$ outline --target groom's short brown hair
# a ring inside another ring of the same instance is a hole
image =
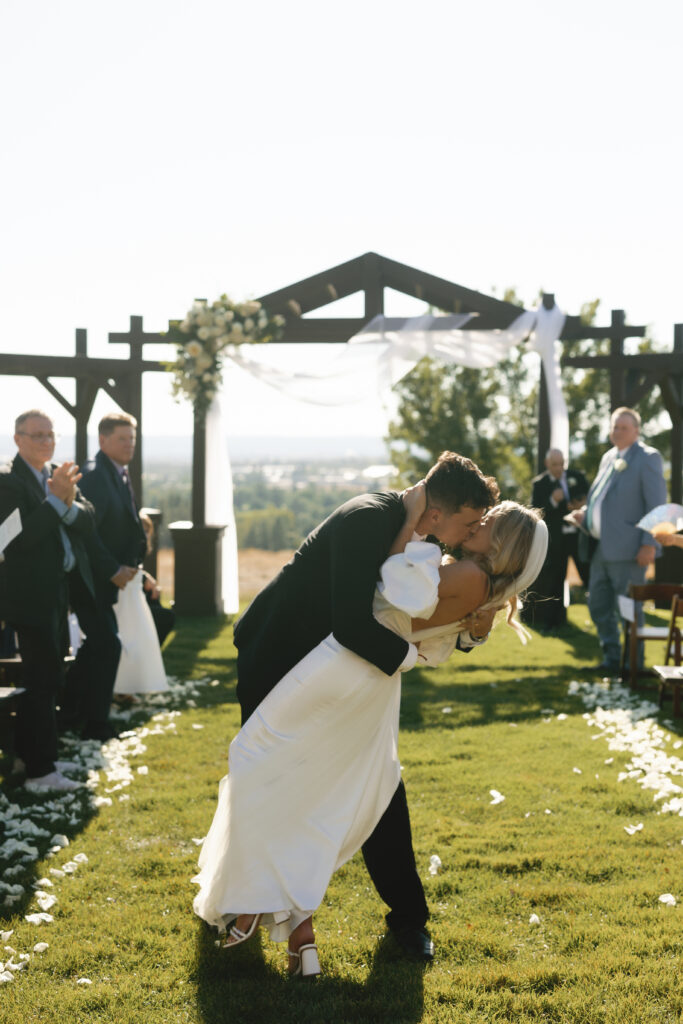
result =
[[[427,505],[440,507],[445,511],[451,513],[459,511],[462,505],[477,509],[490,507],[496,504],[499,498],[499,489],[495,478],[484,475],[473,461],[454,452],[444,451],[425,477],[427,488]]]

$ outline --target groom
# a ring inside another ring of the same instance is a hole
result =
[[[258,705],[288,671],[331,632],[338,642],[388,674],[411,669],[417,661],[417,648],[381,624],[373,617],[372,606],[379,570],[406,517],[400,492],[359,495],[342,505],[309,535],[292,559],[255,599],[234,627],[238,672],[237,693],[244,723]],[[391,908],[386,920],[390,930],[406,953],[426,960],[433,958],[433,945],[425,928],[429,913],[414,857],[405,788],[401,780],[392,801],[363,847],[364,860],[379,895]],[[458,546],[475,532],[486,509],[498,501],[498,488],[494,478],[484,476],[472,461],[452,452],[444,452],[425,478],[427,505],[415,531],[418,536],[430,535],[449,547]],[[466,651],[484,638],[461,633],[458,647]],[[489,626],[493,612],[484,622]]]

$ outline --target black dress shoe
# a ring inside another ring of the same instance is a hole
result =
[[[431,961],[434,956],[434,944],[426,931],[421,928],[406,927],[399,930],[392,929],[390,932],[404,953],[414,959],[427,961]]]

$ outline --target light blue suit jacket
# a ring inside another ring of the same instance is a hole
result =
[[[614,471],[607,485],[600,512],[600,544],[602,557],[607,561],[634,560],[639,549],[643,544],[656,545],[658,555],[662,550],[650,534],[637,528],[635,524],[651,509],[667,501],[667,496],[661,455],[657,450],[637,440],[625,454],[626,468],[620,472]],[[617,456],[616,448],[612,448],[603,456],[596,479],[588,492],[588,501],[606,463]]]

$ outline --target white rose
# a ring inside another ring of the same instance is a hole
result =
[[[208,355],[204,353],[196,359],[196,366],[198,370],[207,370],[212,364],[212,358]]]
[[[230,309],[227,309],[224,314],[225,320],[226,324],[227,323],[231,322],[234,318],[234,311]]]
[[[211,373],[207,372],[205,372],[202,376],[201,380],[205,383],[213,383],[214,381],[214,377]]]
[[[184,321],[179,324],[179,330],[184,333],[189,333],[191,326],[190,320],[186,317]]]
[[[249,333],[253,330],[254,326],[255,326],[254,321],[251,317],[247,317],[244,322],[243,326],[245,331]]]
[[[198,357],[202,352],[202,347],[197,340],[191,340],[185,347],[187,354],[193,358]]]
[[[277,327],[283,327],[285,324],[285,317],[280,314],[276,314],[274,318],[274,322]]]
[[[264,311],[260,311],[258,318],[258,325],[261,329],[266,326],[268,318]]]
[[[230,339],[228,334],[221,334],[216,340],[216,345],[218,350],[222,350],[224,348],[230,343]]]
[[[213,322],[213,317],[211,312],[205,309],[203,309],[195,318],[196,323],[202,326],[211,326]]]
[[[617,458],[614,465],[614,468],[617,473],[621,473],[628,468],[628,464],[626,460],[622,458]]]
[[[226,322],[226,316],[221,312],[214,315],[214,324],[218,327],[223,327]]]
[[[233,340],[236,338],[241,339],[243,335],[243,326],[239,323],[235,323],[231,330],[231,336]]]
[[[200,340],[205,341],[211,336],[211,328],[207,326],[200,326],[197,331],[197,336]]]

